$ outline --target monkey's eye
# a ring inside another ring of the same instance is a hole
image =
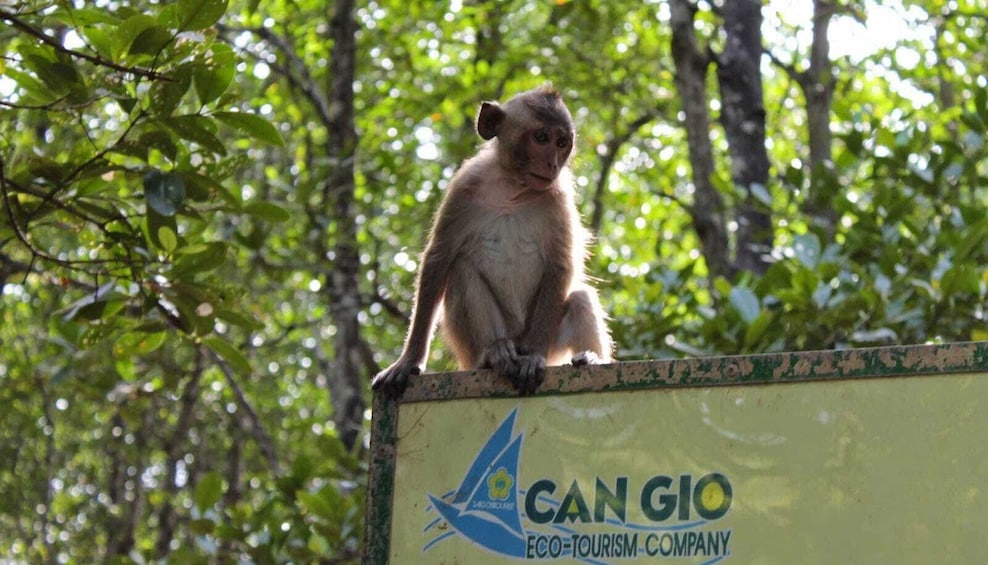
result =
[[[564,137],[562,137],[558,139],[557,144],[557,148],[562,149],[568,148],[570,144],[570,140]]]
[[[535,141],[541,144],[546,144],[549,140],[549,136],[547,131],[543,130],[539,130],[534,133],[533,137]]]

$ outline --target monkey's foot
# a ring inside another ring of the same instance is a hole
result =
[[[518,356],[516,370],[509,375],[513,383],[518,390],[521,396],[531,395],[541,385],[545,378],[546,368],[547,363],[544,356],[536,354]]]
[[[573,356],[571,360],[572,366],[583,366],[600,364],[602,359],[594,352],[590,350],[585,350]]]

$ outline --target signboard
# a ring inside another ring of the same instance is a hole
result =
[[[554,368],[539,395],[523,398],[485,372],[424,375],[412,384],[400,403],[376,397],[365,563],[402,565],[536,563],[611,565],[641,563],[695,564],[972,563],[983,559],[984,532],[988,530],[988,437],[988,343],[629,363],[576,369]]]

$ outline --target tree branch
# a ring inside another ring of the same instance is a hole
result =
[[[606,143],[606,153],[600,157],[601,170],[592,200],[593,208],[590,225],[591,232],[595,234],[599,231],[603,216],[603,197],[611,170],[621,147],[630,140],[633,135],[642,127],[657,117],[659,113],[659,108],[652,108],[631,122],[625,131],[610,138]]]
[[[174,81],[170,77],[156,71],[139,67],[130,67],[118,64],[97,55],[92,55],[72,50],[65,47],[56,39],[18,18],[16,14],[0,9],[0,20],[9,22],[12,26],[50,46],[59,52],[75,58],[79,58],[99,66],[144,77],[151,80]]]
[[[328,127],[332,122],[329,104],[323,92],[312,78],[307,67],[286,39],[265,27],[245,28],[237,28],[217,23],[216,28],[221,32],[246,32],[251,33],[266,41],[283,54],[288,63],[285,67],[282,75],[292,87],[302,92],[312,104],[318,115],[322,124]]]
[[[235,378],[232,368],[211,349],[205,348],[213,362],[219,367],[236,399],[240,409],[244,411],[248,422],[251,434],[258,445],[268,464],[270,471],[276,476],[280,474],[280,467],[273,439],[264,427],[257,413],[251,405],[244,392]]]

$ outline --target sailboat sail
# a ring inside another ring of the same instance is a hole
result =
[[[476,457],[461,483],[452,502],[458,504],[466,502],[474,492],[488,469],[491,463],[510,441],[517,411],[516,407],[491,436]]]
[[[517,481],[522,439],[522,435],[511,438],[517,410],[515,408],[491,436],[477,455],[456,492],[451,503],[429,494],[428,498],[436,510],[449,525],[467,539],[492,551],[511,557],[525,557],[525,532],[522,526],[519,506]]]

